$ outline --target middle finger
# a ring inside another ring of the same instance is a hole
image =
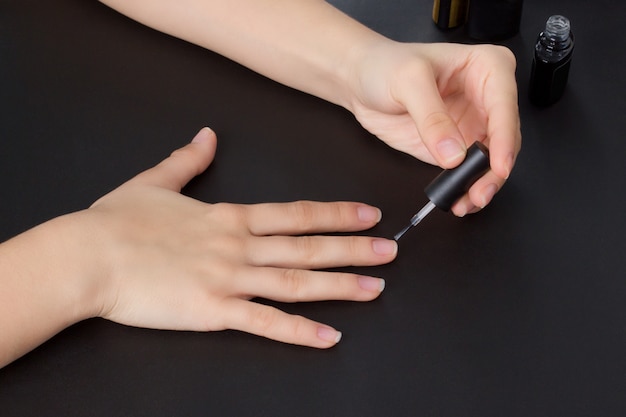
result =
[[[349,266],[368,266],[384,264],[393,260],[397,253],[397,242],[388,239],[360,236],[316,236],[279,236],[251,237],[246,244],[246,256],[249,264],[257,266],[270,266],[283,268],[314,269]]]

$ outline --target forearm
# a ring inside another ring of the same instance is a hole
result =
[[[347,106],[350,94],[345,90],[349,84],[345,80],[349,75],[349,62],[365,45],[386,40],[385,38],[355,21],[324,1],[316,0],[100,0],[105,4],[146,25],[214,51],[281,83],[317,96],[334,103]]]
[[[0,335],[0,368],[31,350],[63,329],[89,316],[89,304],[90,290],[84,277],[82,269],[88,259],[79,257],[79,248],[89,243],[74,239],[75,228],[80,226],[66,217],[61,217],[34,228],[0,245]]]

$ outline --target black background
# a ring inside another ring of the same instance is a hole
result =
[[[402,239],[398,258],[393,264],[363,270],[387,278],[387,287],[380,299],[370,303],[328,302],[277,306],[330,324],[344,332],[342,343],[328,352],[287,345],[232,331],[206,334],[135,329],[96,319],[77,324],[0,371],[0,414],[4,416],[193,416],[197,415],[268,416],[623,416],[626,412],[626,279],[624,205],[626,144],[623,125],[626,63],[623,4],[607,0],[526,0],[520,34],[504,42],[517,56],[524,147],[509,183],[483,213],[461,219],[437,211]],[[390,237],[427,201],[421,189],[440,171],[389,148],[362,129],[347,111],[266,79],[220,56],[137,24],[94,1],[0,0],[0,241],[52,217],[89,206],[95,199],[189,141],[199,128],[208,124],[219,134],[217,161],[184,192],[207,202],[225,201],[247,203],[304,199],[365,201],[383,208],[384,222],[368,233]],[[533,43],[548,16],[558,13],[570,17],[577,40],[569,85],[563,99],[550,109],[533,109],[526,98]],[[432,22],[429,0],[334,0],[335,5],[371,27],[396,40],[470,42],[462,28],[441,33]]]

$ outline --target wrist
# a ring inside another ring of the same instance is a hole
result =
[[[51,220],[17,236],[0,245],[0,324],[3,333],[0,339],[0,367],[26,353],[64,329],[79,321],[96,315],[99,283],[93,272],[97,269],[97,262],[88,241],[89,229],[83,229],[84,224],[81,219],[82,213],[76,213]]]
[[[322,97],[329,101],[339,105],[354,113],[353,109],[356,101],[362,100],[362,92],[367,88],[367,84],[371,83],[377,79],[368,79],[367,74],[374,64],[379,51],[383,52],[396,42],[385,37],[354,21],[355,26],[345,34],[344,42],[338,45],[336,52],[336,61],[332,67],[336,88],[331,91],[331,97]]]
[[[33,230],[39,235],[36,239],[42,247],[45,257],[36,263],[46,271],[33,271],[33,278],[37,279],[38,275],[43,278],[48,289],[52,304],[58,306],[58,310],[65,312],[58,317],[66,327],[82,320],[97,316],[99,311],[99,301],[105,281],[105,275],[100,254],[100,250],[96,247],[99,241],[96,229],[90,220],[86,211],[80,211],[53,219]]]
[[[378,98],[389,98],[388,84],[389,80],[380,71],[387,71],[391,64],[393,59],[397,59],[396,51],[398,43],[381,35],[375,34],[373,36],[365,37],[358,42],[354,42],[344,55],[344,59],[338,75],[344,88],[337,91],[343,93],[340,104],[354,114],[357,108],[361,107],[370,100]]]

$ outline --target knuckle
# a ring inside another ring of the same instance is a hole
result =
[[[362,239],[355,236],[348,237],[347,246],[348,253],[351,259],[358,259],[363,254],[363,250]]]
[[[201,319],[201,323],[198,330],[201,331],[206,332],[221,331],[226,329],[226,326],[221,322],[217,320],[213,317],[206,317]]]
[[[291,316],[292,329],[291,330],[294,338],[294,342],[301,344],[308,338],[309,332],[309,326],[307,326],[308,320],[302,316],[296,315]]]
[[[315,223],[316,215],[316,211],[313,203],[309,201],[299,201],[291,205],[292,215],[295,222],[299,230],[306,231],[312,230]]]
[[[242,224],[246,223],[245,218],[245,209],[241,206],[230,203],[219,202],[210,205],[207,211],[207,215],[214,218],[217,223],[224,224]]]
[[[261,306],[258,308],[253,310],[251,314],[250,321],[255,329],[257,329],[260,333],[265,335],[271,332],[277,321],[278,315],[278,311],[270,307]]]
[[[422,124],[425,129],[432,129],[436,128],[445,127],[448,125],[453,124],[448,114],[444,111],[436,110],[438,111],[433,111],[427,114],[424,118]]]
[[[306,291],[305,280],[303,275],[303,271],[296,269],[291,268],[282,270],[281,279],[281,284],[286,290],[294,301],[303,301],[306,297]]]
[[[311,264],[315,261],[316,257],[315,245],[314,241],[314,237],[310,236],[300,236],[296,238],[295,242],[296,246],[296,251],[298,255],[298,259],[300,259],[306,264]]]
[[[483,48],[486,57],[489,57],[495,61],[495,63],[500,62],[504,62],[514,68],[516,67],[516,63],[517,61],[514,53],[508,47],[500,45],[482,45],[479,47]]]
[[[200,295],[189,301],[186,305],[190,312],[189,316],[191,317],[192,323],[189,328],[192,330],[206,332],[219,331],[224,330],[226,326],[223,319],[219,314],[214,313],[221,310],[214,308],[215,304],[219,306],[220,302],[216,300],[208,294],[200,294]]]
[[[503,56],[511,65],[516,66],[516,57],[514,53],[508,48],[504,46],[497,46],[500,52]]]
[[[169,159],[179,161],[177,160],[184,161],[185,166],[192,167],[192,171],[196,175],[204,171],[203,165],[194,150],[194,149],[188,146],[186,146],[175,150],[170,154]]]
[[[348,227],[353,224],[354,216],[354,211],[345,204],[340,203],[336,203],[331,206],[333,211],[332,214],[334,219],[337,223],[338,227],[342,229]]]
[[[182,147],[177,149],[172,152],[171,151],[170,157],[173,158],[177,158],[188,154],[192,151],[186,147]]]

